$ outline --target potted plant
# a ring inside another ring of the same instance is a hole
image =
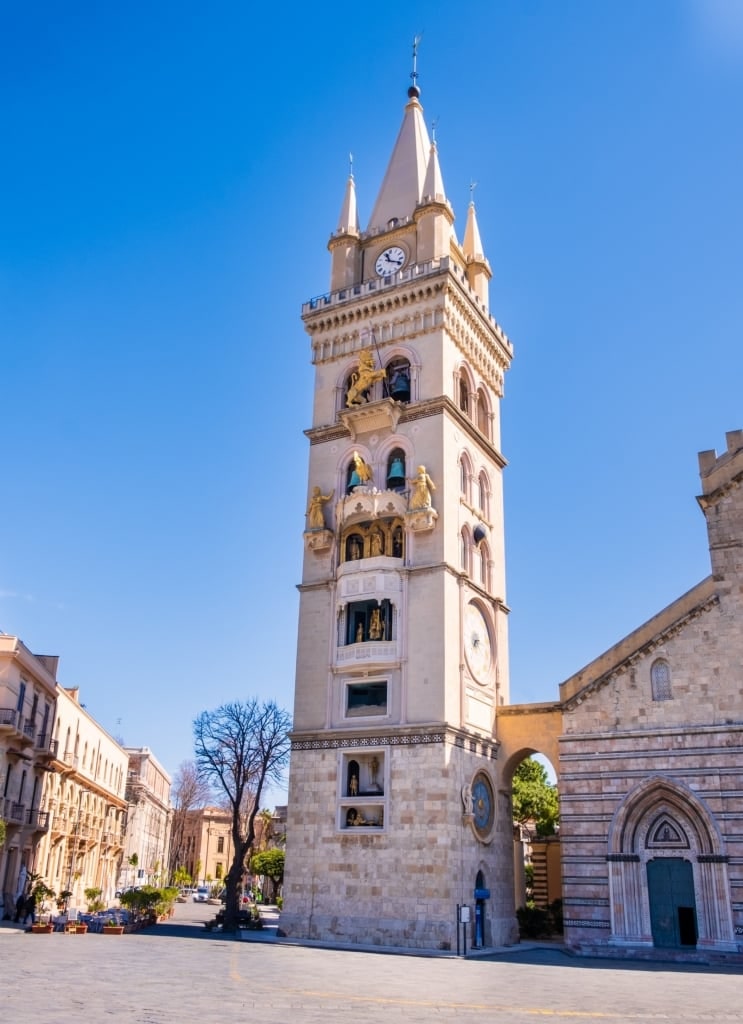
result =
[[[105,909],[105,904],[100,898],[102,894],[102,890],[99,888],[92,887],[84,889],[84,893],[87,904],[87,908],[89,913],[93,914]]]
[[[28,899],[33,908],[33,916],[32,931],[38,933],[48,933],[54,930],[50,919],[45,922],[34,920],[42,911],[45,901],[55,899],[55,892],[48,886],[44,882],[39,875],[33,873],[28,876],[31,883],[31,887]]]
[[[103,925],[103,933],[111,935],[121,935],[124,931],[124,926],[117,923],[115,919],[111,918]]]
[[[66,889],[61,891],[56,900],[57,907],[60,913],[66,913],[68,908],[68,903],[73,894],[71,890]]]

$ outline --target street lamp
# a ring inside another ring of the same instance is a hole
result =
[[[206,880],[208,873],[208,862],[209,852],[210,836],[212,833],[211,827],[212,819],[207,817],[207,838],[204,871],[204,884],[206,884]]]

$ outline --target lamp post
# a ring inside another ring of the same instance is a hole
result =
[[[210,816],[207,820],[207,835],[206,850],[204,868],[204,884],[206,884],[206,879],[209,872],[208,867],[209,848],[210,842],[210,836],[212,832],[211,828],[212,820]]]

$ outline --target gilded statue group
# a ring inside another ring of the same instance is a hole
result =
[[[424,465],[419,465],[415,477],[406,478],[411,487],[409,502],[409,510],[429,509],[432,505],[432,493],[436,488]],[[324,506],[333,498],[334,491],[324,495],[320,486],[314,486],[307,512],[309,530],[326,529]],[[349,490],[372,483],[373,479],[372,469],[358,452],[353,452],[353,467],[349,480]],[[381,535],[376,534],[372,535],[372,555],[383,554],[383,541]]]
[[[432,503],[431,492],[435,490],[435,486],[424,465],[419,466],[414,477],[405,478],[403,460],[397,456],[392,463],[388,475],[388,486],[400,490],[398,483],[405,481],[411,485],[409,510],[429,509]],[[353,372],[346,397],[346,405],[351,408],[367,401],[366,392],[377,381],[386,377],[385,368],[375,368],[373,355],[370,348],[360,351],[358,370]],[[326,530],[324,506],[332,499],[334,491],[324,495],[320,486],[314,486],[307,511],[309,530]],[[349,492],[355,488],[373,484],[373,470],[358,451],[353,451],[353,467],[348,482]],[[371,553],[378,554],[384,553],[380,547]]]

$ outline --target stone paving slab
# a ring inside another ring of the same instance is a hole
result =
[[[205,930],[203,911],[184,907],[172,921],[129,935],[33,935],[5,926],[0,941],[2,964],[1,1019],[20,1024],[40,1019],[50,1024],[119,1021],[131,1024],[216,1024],[228,1020],[258,1019],[264,1024],[348,1024],[391,1024],[394,1020],[430,1023],[431,1019],[498,1024],[531,1024],[544,1019],[569,1024],[740,1024],[741,971],[717,967],[618,963],[571,957],[555,945],[512,947],[473,958],[405,956],[386,950],[321,948],[270,937],[272,925],[248,939]]]

